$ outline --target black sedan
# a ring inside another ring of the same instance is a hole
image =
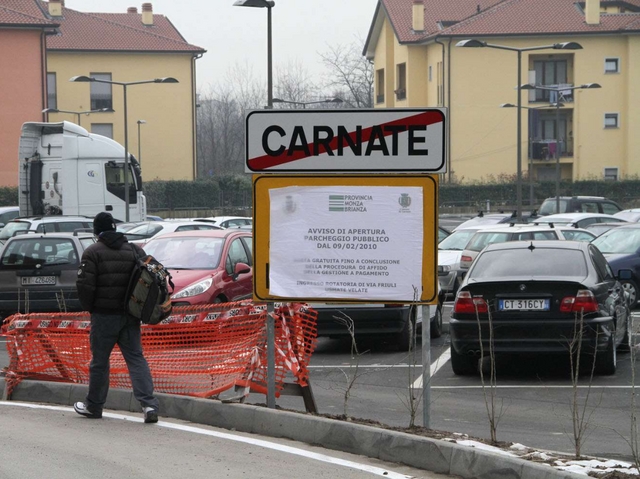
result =
[[[630,307],[632,309],[637,308],[639,297],[640,273],[640,223],[626,223],[621,226],[610,230],[604,233],[592,241],[592,244],[596,246],[604,255],[616,274],[622,269],[626,269],[631,270],[631,278],[621,281],[623,287],[628,294]]]
[[[622,346],[628,348],[630,315],[627,297],[613,271],[600,251],[590,243],[569,241],[517,241],[490,245],[479,254],[466,276],[457,294],[450,323],[452,368],[456,375],[474,374],[477,370],[481,351],[489,358],[492,332],[493,353],[566,353],[570,350],[576,351],[580,331],[582,331],[580,351],[595,360],[595,373],[609,375],[616,372],[616,348]],[[589,360],[584,362],[590,371],[593,363]],[[627,276],[630,272],[622,270],[619,277]]]

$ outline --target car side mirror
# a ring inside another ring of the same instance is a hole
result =
[[[633,276],[632,270],[628,269],[620,269],[617,274],[616,276],[618,280],[623,280],[623,281],[627,280],[631,280]]]
[[[241,274],[243,274],[247,273],[251,271],[251,268],[245,263],[239,262],[235,265],[234,269],[234,273],[235,277],[237,277]]]

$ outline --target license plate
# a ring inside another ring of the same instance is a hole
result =
[[[22,277],[21,281],[22,285],[56,285],[56,276],[29,276],[27,277]]]
[[[548,311],[550,303],[548,299],[513,299],[509,300],[499,300],[499,309],[505,311]]]

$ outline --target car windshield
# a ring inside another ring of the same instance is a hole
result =
[[[505,242],[509,240],[509,235],[512,233],[506,232],[502,233],[490,232],[477,232],[470,241],[465,249],[473,251],[480,251],[489,244]]]
[[[16,221],[14,222],[10,222],[6,224],[0,232],[0,239],[5,240],[13,236],[15,232],[20,231],[25,231],[29,229],[31,223],[24,221]]]
[[[520,249],[514,249],[487,251],[477,257],[472,268],[468,275],[469,280],[493,278],[503,280],[507,278],[529,278],[538,276],[545,277],[571,278],[575,280],[583,280],[587,275],[586,261],[582,251],[569,249],[533,248],[524,248]]]
[[[454,232],[450,235],[441,241],[438,245],[438,250],[457,250],[461,251],[465,249],[466,246],[471,238],[476,232],[475,228],[474,230],[458,230]]]
[[[539,215],[548,215],[558,213],[565,213],[567,212],[569,200],[563,199],[559,199],[559,211],[556,210],[556,199],[554,198],[552,199],[548,199],[543,202],[539,210]]]
[[[167,268],[172,269],[215,269],[219,264],[224,242],[224,238],[194,237],[174,237],[172,238],[160,237],[151,241],[145,245],[144,249],[147,254],[151,254]]]
[[[26,237],[23,239],[17,239],[8,243],[4,249],[0,261],[2,267],[13,268],[33,268],[37,264],[41,264],[43,267],[51,265],[68,264],[78,264],[79,256],[74,245],[72,240],[63,238],[50,238],[44,237],[30,238]]]
[[[593,241],[592,244],[598,248],[603,254],[635,254],[640,248],[640,229],[632,228],[615,228],[604,233]]]

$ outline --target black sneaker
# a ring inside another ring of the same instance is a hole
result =
[[[77,402],[73,405],[75,412],[88,418],[92,418],[96,419],[98,418],[102,418],[102,411],[96,412],[89,410],[85,403],[81,402]]]
[[[157,410],[151,407],[145,407],[144,409],[143,407],[144,417],[144,422],[147,423],[157,423],[158,421],[158,415]]]

